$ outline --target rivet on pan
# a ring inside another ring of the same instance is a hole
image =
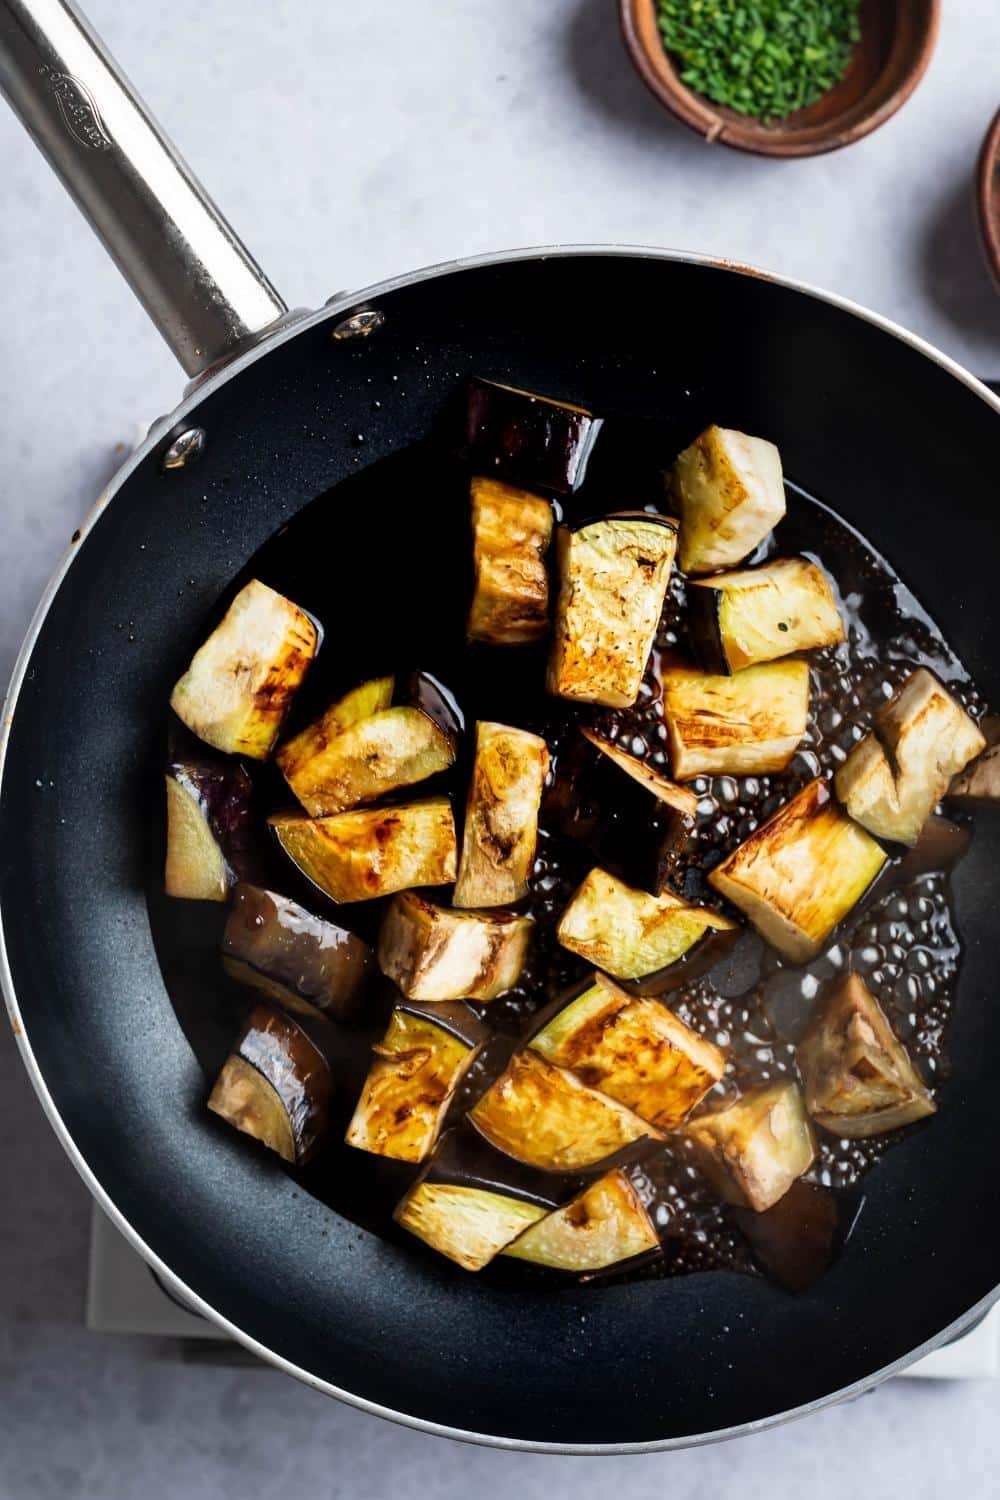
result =
[[[182,469],[197,461],[203,453],[207,439],[204,429],[196,427],[181,432],[166,450],[160,465],[164,471],[169,471]]]
[[[364,309],[350,316],[335,325],[331,332],[331,338],[336,341],[367,337],[383,325],[385,320],[384,315],[376,309]]]

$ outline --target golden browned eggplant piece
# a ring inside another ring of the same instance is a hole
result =
[[[667,1131],[679,1125],[722,1076],[727,1063],[723,1052],[685,1025],[659,1000],[632,997],[598,973],[582,992],[561,1007],[531,1039],[529,1046],[555,1065],[572,1070],[581,1081],[624,1104],[640,1118]]]
[[[613,1099],[585,1085],[573,1073],[549,1063],[529,1049],[514,1056],[506,1069],[469,1112],[468,1120],[496,1148],[523,1163],[552,1171],[575,1171],[604,1161],[626,1146],[644,1138],[661,1139],[663,1134]]]
[[[591,449],[602,422],[581,406],[476,377],[470,381],[467,411],[467,439],[473,468],[516,485],[564,493],[575,489],[583,480]]]
[[[557,553],[560,581],[548,675],[549,692],[571,700],[625,708],[636,701],[662,610],[676,546],[676,523],[667,517],[641,512],[623,512],[574,528],[563,526],[557,531]]]
[[[198,737],[219,750],[264,760],[270,754],[295,694],[315,654],[319,637],[313,621],[293,602],[254,579],[238,592],[221,622],[195,654],[188,669],[174,687],[170,704],[176,714]]]
[[[885,850],[837,806],[826,783],[818,779],[810,783],[709,874],[709,883],[744,912],[766,940],[790,959],[805,963],[819,952],[835,928],[861,898],[887,861]]]
[[[731,1105],[700,1116],[688,1123],[683,1132],[694,1147],[698,1166],[724,1201],[763,1212],[772,1206],[811,1165],[815,1156],[815,1141],[798,1084],[785,1080],[751,1089]]]
[[[233,884],[240,878],[249,878],[258,872],[262,857],[260,836],[252,808],[253,786],[245,769],[235,762],[203,754],[178,757],[169,764],[165,780],[167,819],[166,854],[164,880],[167,895],[178,898],[225,901]]]
[[[546,1215],[545,1207],[513,1195],[457,1183],[420,1180],[413,1186],[397,1208],[394,1217],[402,1227],[468,1271],[478,1271],[486,1265],[526,1228]]]
[[[489,1001],[512,988],[521,975],[534,923],[530,917],[507,912],[479,912],[452,910],[438,906],[409,890],[393,899],[385,912],[378,940],[378,960],[382,970],[409,999],[432,1001],[463,999]]]
[[[556,932],[560,943],[596,967],[622,980],[632,982],[643,993],[659,993],[671,987],[670,968],[685,958],[684,979],[696,977],[692,962],[696,956],[710,966],[738,935],[738,924],[708,908],[690,905],[668,891],[656,896],[629,887],[604,870],[595,867],[577,889],[561,918]]]
[[[665,777],[644,761],[626,752],[617,744],[585,726],[581,731],[586,740],[604,757],[660,802],[690,819],[694,819],[697,813],[698,797],[689,789],[679,785]]]
[[[443,1004],[424,1006],[409,1004],[395,1007],[386,1032],[373,1049],[376,1055],[345,1137],[348,1145],[379,1155],[414,1163],[424,1161],[435,1145],[446,1113],[458,1086],[486,1040],[486,1030],[467,1006]]]
[[[796,1052],[804,1086],[806,1105],[815,1122],[842,1138],[864,1137],[896,1129],[936,1112],[935,1104],[878,1003],[859,975],[849,974],[833,986],[821,1002]]]
[[[707,671],[727,673],[803,651],[844,641],[844,628],[828,578],[819,566],[802,557],[776,560],[760,567],[695,580],[689,598],[689,622],[698,655]]]
[[[360,809],[314,820],[298,814],[275,815],[268,820],[284,850],[301,872],[336,903],[369,900],[404,889],[447,884],[455,879],[457,844],[451,804],[445,796],[383,808]]]
[[[403,702],[392,703],[396,691],[395,678],[376,679],[361,685],[330,706],[320,718],[282,746],[275,758],[294,794],[312,817],[330,815],[374,801],[399,788],[415,785],[454,764],[461,723],[448,698],[427,674],[416,673],[409,680]]]
[[[376,967],[373,952],[359,936],[313,914],[283,895],[242,882],[234,889],[232,909],[223,935],[222,964],[232,978],[259,990],[288,1010],[314,1017],[327,1016],[341,1022],[351,1019],[357,1012]]]
[[[594,1272],[641,1257],[651,1256],[660,1250],[659,1237],[629,1177],[619,1169],[608,1173],[586,1188],[569,1204],[553,1211],[527,1229],[500,1253],[511,1257],[553,1269],[579,1273]]]
[[[235,1050],[226,1061],[208,1100],[208,1108],[237,1129],[256,1138],[290,1163],[301,1165],[310,1160],[328,1129],[332,1081],[329,1065],[322,1053],[296,1022],[280,1010],[262,1004],[253,1011]]]
[[[950,781],[985,748],[986,740],[977,725],[930,671],[922,667],[913,672],[899,690],[875,715],[873,729],[852,751],[835,776],[836,793],[852,817],[879,838],[912,846],[935,806],[948,789]]]
[[[707,573],[719,568],[733,567],[750,554],[784,516],[786,507],[780,452],[771,442],[712,424],[676,460],[668,484],[681,518],[678,565],[687,573]]]
[[[662,670],[663,713],[668,730],[673,773],[681,781],[708,774],[763,775],[786,768],[806,731],[809,701],[809,668],[805,661],[791,660],[750,667],[733,675],[709,675],[671,661]]]
[[[499,646],[519,645],[540,639],[548,630],[548,575],[545,560],[553,528],[552,505],[547,499],[491,478],[471,479],[474,591],[467,626],[468,639]]]
[[[480,721],[476,728],[476,751],[465,816],[464,834],[454,899],[456,907],[494,907],[514,902],[526,895],[536,850],[539,806],[550,759],[546,743],[541,737],[506,725]]]

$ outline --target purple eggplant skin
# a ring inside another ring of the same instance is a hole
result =
[[[640,1139],[592,1166],[574,1171],[561,1171],[532,1167],[509,1156],[492,1145],[465,1121],[447,1131],[442,1137],[433,1156],[420,1174],[420,1180],[473,1187],[508,1195],[552,1209],[571,1201],[587,1187],[611,1170],[638,1164],[662,1147],[662,1142]]]
[[[287,1114],[294,1142],[296,1165],[302,1165],[314,1155],[328,1131],[330,1122],[330,1104],[333,1088],[330,1064],[316,1044],[289,1015],[269,1005],[261,1004],[252,1013],[233,1052],[259,1072],[276,1092]]]
[[[222,958],[224,969],[235,979],[256,988],[288,1010],[314,1018],[325,1016],[340,1023],[355,1019],[377,970],[373,952],[361,938],[329,921],[314,915],[287,897],[243,881],[234,888],[232,909],[223,935]]]
[[[882,841],[885,849],[897,858],[890,858],[854,908],[855,913],[869,909],[894,889],[927,874],[935,873],[948,874],[966,854],[972,842],[972,827],[934,813],[928,820],[912,848]]]
[[[688,951],[673,963],[659,970],[636,979],[616,979],[615,983],[628,994],[647,997],[661,997],[706,974],[729,953],[742,934],[743,928],[736,927],[730,930],[707,929]]]
[[[747,1240],[757,1262],[765,1273],[788,1291],[803,1292],[828,1270],[836,1256],[842,1235],[837,1203],[832,1192],[800,1178],[771,1208],[759,1213],[749,1208],[730,1207],[728,1211]]]
[[[423,712],[441,730],[455,755],[465,726],[464,717],[454,697],[432,674],[417,670],[408,677],[403,701]]]
[[[699,666],[706,673],[720,675],[733,675],[723,646],[719,619],[723,596],[721,590],[705,588],[693,588],[688,590],[687,603],[687,621],[689,642]]]
[[[583,482],[590,453],[602,423],[587,410],[541,395],[474,377],[469,385],[466,436],[473,471],[531,490],[542,489],[563,495],[574,490]]]
[[[428,1002],[408,1000],[399,992],[394,997],[393,1008],[406,1014],[423,1019],[447,1031],[470,1047],[482,1047],[494,1034],[471,1006],[462,1001],[444,1002]]]
[[[235,760],[200,750],[173,755],[168,761],[166,773],[191,799],[204,821],[208,832],[218,848],[227,882],[230,886],[238,881],[259,879],[267,866],[267,854],[259,820],[253,810],[253,784],[247,770]]]

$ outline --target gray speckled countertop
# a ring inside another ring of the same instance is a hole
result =
[[[1000,306],[979,259],[969,197],[972,162],[997,99],[1000,16],[997,0],[950,0],[933,68],[913,99],[885,129],[844,153],[797,163],[762,162],[703,145],[667,119],[634,79],[617,39],[615,0],[412,0],[406,5],[298,0],[296,5],[91,0],[89,14],[289,300],[305,304],[417,265],[513,244],[608,240],[689,247],[759,263],[850,295],[910,326],[983,375],[1000,375]],[[0,1034],[0,1498],[19,1500],[78,1497],[271,1496],[284,1487],[348,1500],[551,1495],[649,1497],[839,1496],[854,1482],[863,1494],[934,1500],[947,1490],[977,1499],[995,1494],[1000,1460],[1000,1390],[995,1383],[895,1384],[815,1419],[721,1448],[622,1460],[556,1459],[473,1450],[393,1427],[334,1404],[268,1371],[185,1363],[170,1345],[87,1334],[81,1327],[89,1203],[43,1120],[4,1029]],[[13,119],[0,109],[0,497],[4,527],[0,670],[6,676],[35,600],[71,532],[113,465],[113,447],[178,398],[180,373]]]

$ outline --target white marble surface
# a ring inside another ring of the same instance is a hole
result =
[[[845,153],[800,163],[759,162],[703,145],[669,121],[634,79],[617,39],[615,0],[366,0],[296,0],[295,5],[91,0],[90,15],[290,301],[305,304],[419,264],[514,244],[599,240],[685,246],[756,262],[847,293],[918,330],[981,373],[1000,375],[1000,308],[979,259],[970,207],[971,164],[1000,90],[1000,7],[995,0],[948,0],[939,50],[923,86],[893,123]],[[693,1496],[838,1496],[854,1481],[866,1495],[994,1495],[1000,1459],[997,1385],[894,1385],[852,1405],[727,1448],[602,1462],[476,1452],[391,1427],[330,1403],[268,1372],[186,1366],[161,1346],[87,1335],[80,1326],[88,1213],[82,1190],[47,1132],[5,1036],[0,1036],[0,1498],[273,1495],[285,1483],[350,1499],[560,1495]],[[5,675],[44,579],[136,421],[166,411],[180,391],[180,373],[12,119],[0,110],[0,492],[4,529],[0,669]]]

